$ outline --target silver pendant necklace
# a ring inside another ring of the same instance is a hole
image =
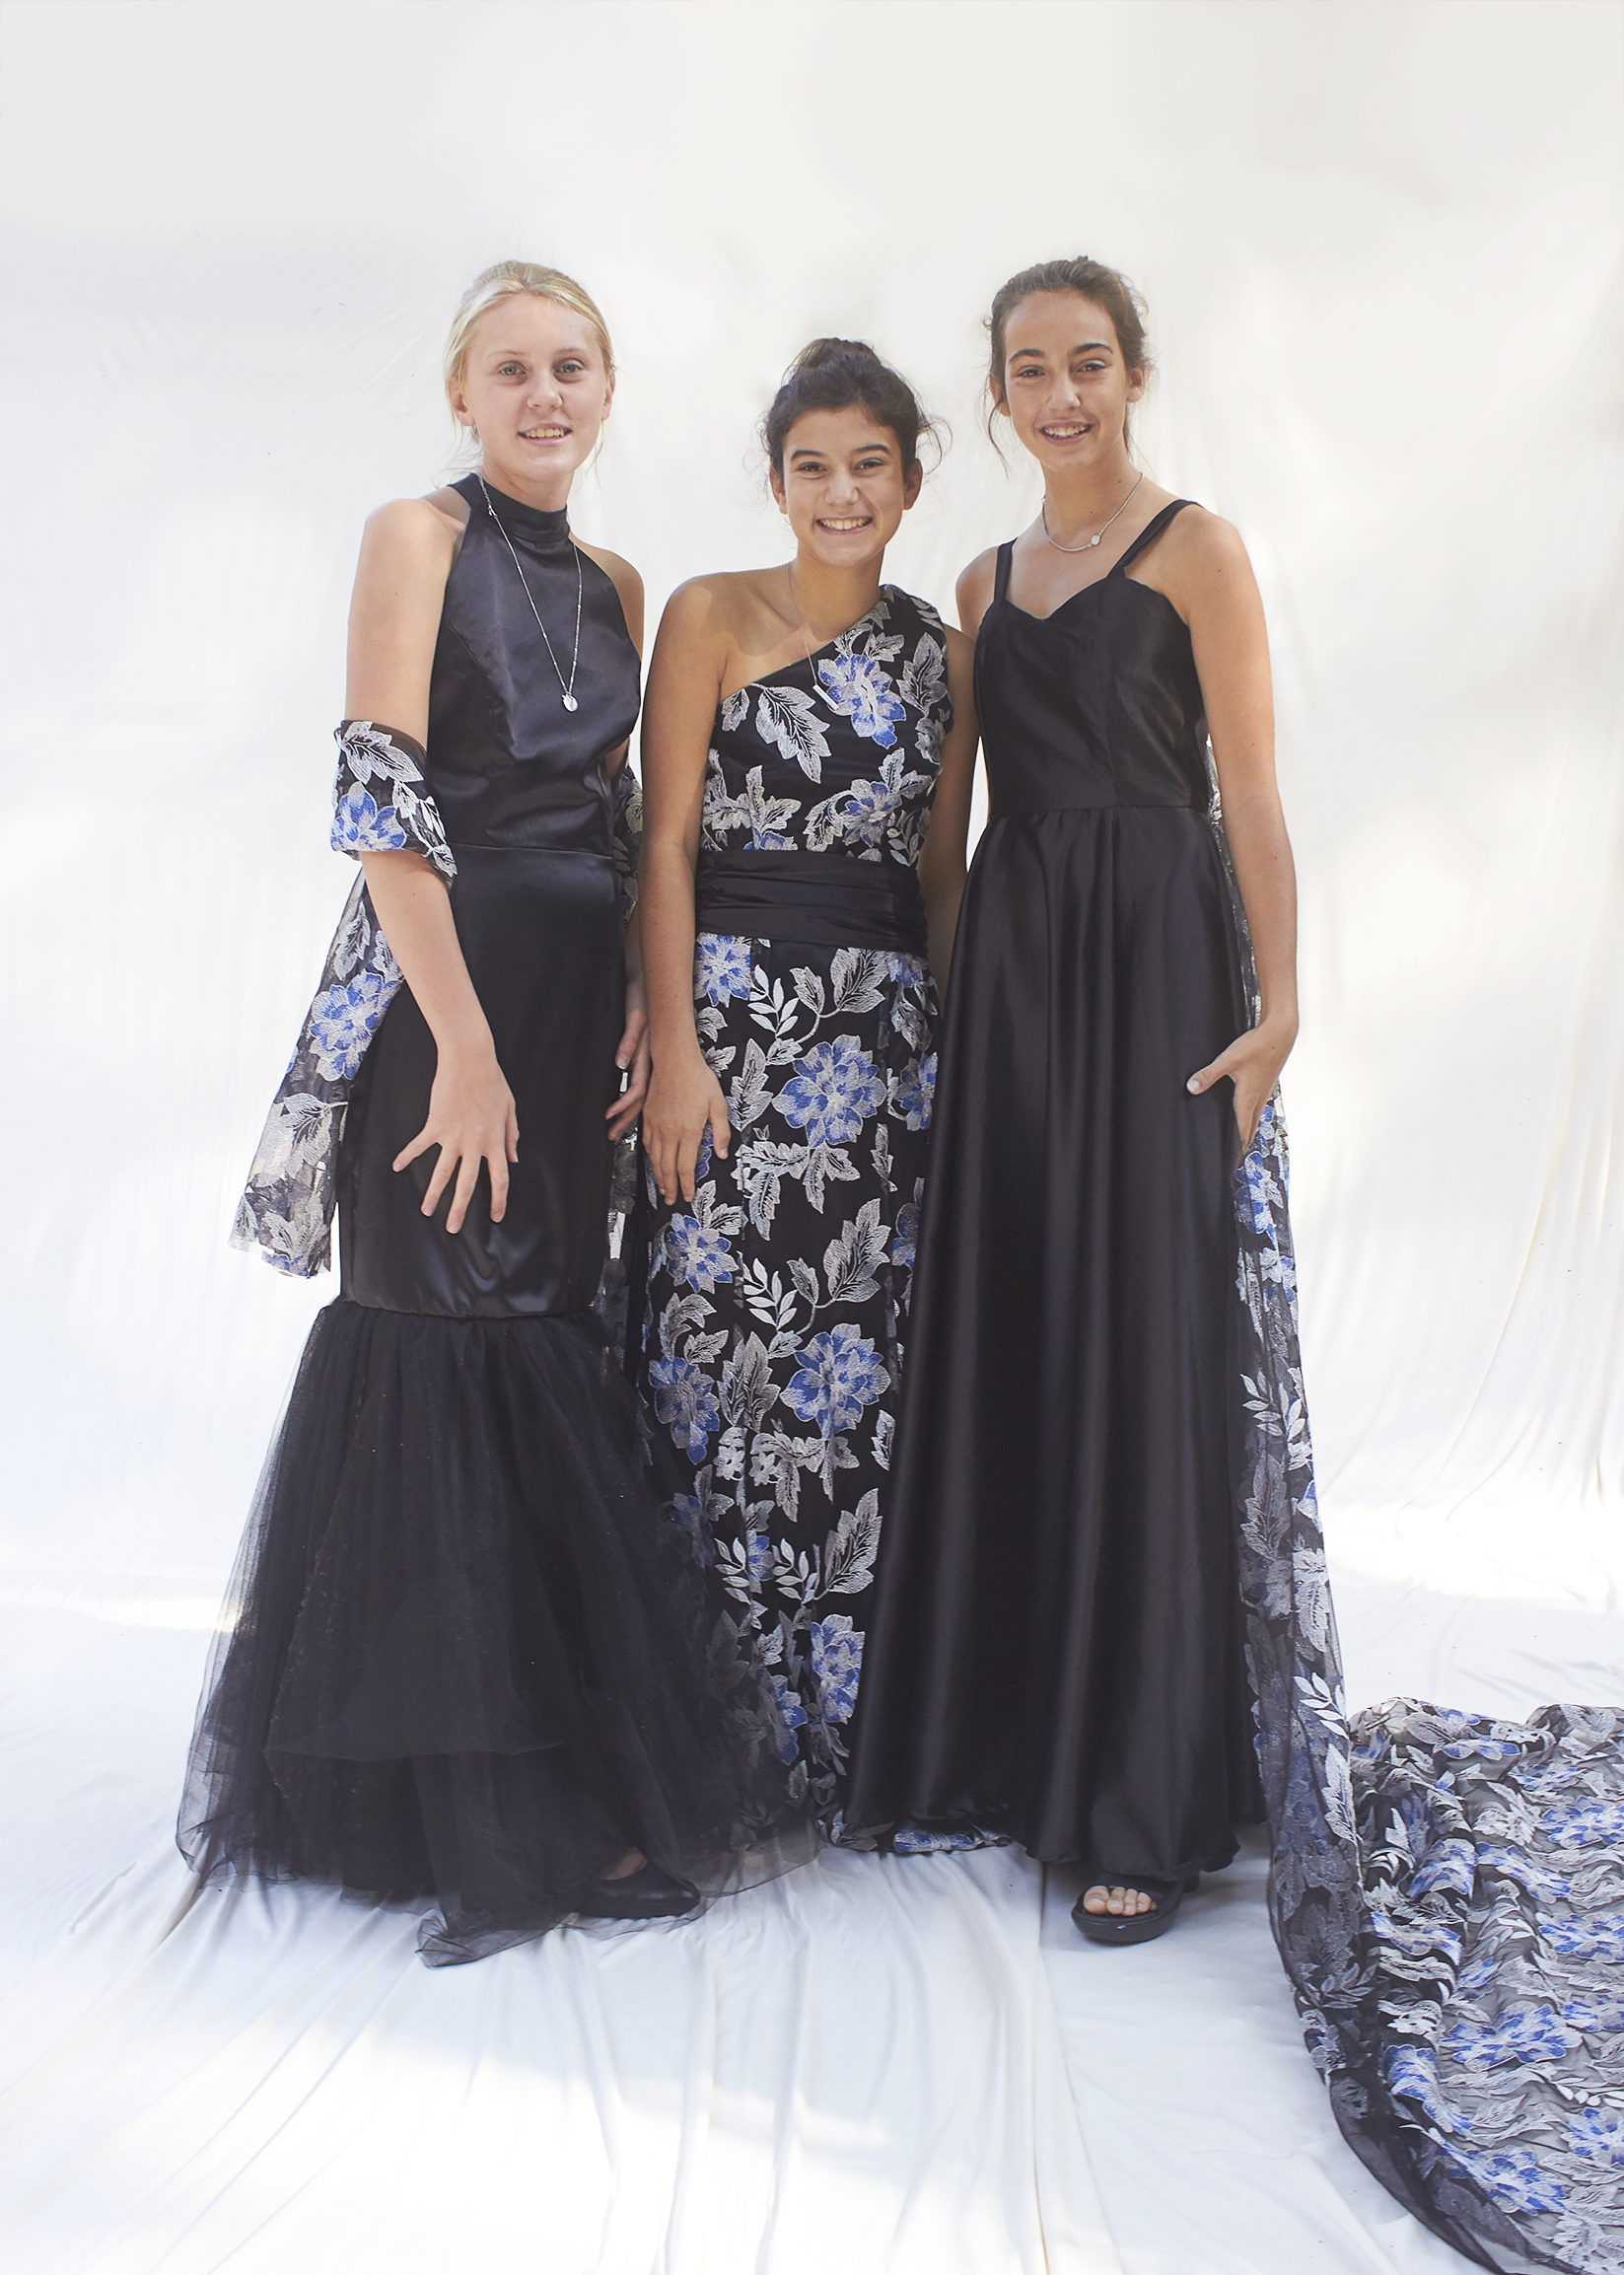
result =
[[[561,686],[563,707],[573,714],[579,707],[573,690],[579,659],[584,575],[580,550],[570,539],[577,563],[578,577],[578,595],[574,649],[570,675],[566,681],[528,583],[520,558],[496,511],[481,473],[476,474],[488,511],[508,548]]]
[[[1060,551],[1073,554],[1097,546],[1105,533],[1135,496],[1145,477],[1143,470],[1138,479],[1119,506],[1094,535],[1079,545],[1064,545],[1054,538],[1049,531],[1046,516],[1046,497],[1040,508],[1040,514],[1044,535],[1051,546]]]

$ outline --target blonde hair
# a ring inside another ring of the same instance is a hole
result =
[[[447,339],[444,361],[445,385],[448,400],[462,381],[471,330],[482,316],[509,295],[528,293],[549,300],[579,316],[594,332],[608,372],[615,368],[611,342],[603,317],[593,298],[579,283],[559,270],[512,258],[497,263],[477,276],[460,301]]]

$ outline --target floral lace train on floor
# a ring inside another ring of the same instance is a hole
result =
[[[1523,1725],[1396,1699],[1347,1718],[1303,1391],[1283,1122],[1273,1104],[1236,1175],[1244,1425],[1237,1485],[1249,1664],[1258,1705],[1260,1766],[1274,1844],[1269,1904],[1276,1940],[1341,2130],[1367,2166],[1417,2218],[1475,2263],[1515,2275],[1532,2267],[1610,2275],[1624,2220],[1624,1711],[1548,1705]]]

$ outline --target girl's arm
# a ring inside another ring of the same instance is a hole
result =
[[[954,722],[943,742],[940,772],[925,840],[918,862],[918,873],[928,920],[931,964],[940,990],[946,989],[965,874],[965,854],[979,732],[973,697],[973,644],[962,634],[947,628],[948,674]]]
[[[654,1066],[643,1118],[644,1143],[659,1190],[668,1206],[694,1196],[696,1159],[707,1122],[717,1158],[727,1158],[731,1134],[721,1086],[702,1055],[693,1014],[694,881],[707,754],[729,648],[714,598],[703,582],[678,589],[666,607],[652,661],[643,735],[645,820],[640,915]]]
[[[1182,541],[1169,555],[1162,583],[1189,629],[1211,736],[1228,837],[1252,942],[1260,998],[1260,1023],[1189,1078],[1188,1089],[1199,1094],[1227,1075],[1234,1081],[1236,1117],[1243,1144],[1248,1146],[1298,1033],[1295,870],[1275,777],[1273,705],[1266,630],[1261,600],[1239,533],[1216,516],[1188,510],[1173,527]]]
[[[436,1040],[437,1066],[426,1123],[393,1160],[396,1173],[436,1145],[441,1150],[421,1207],[432,1218],[451,1178],[458,1179],[446,1230],[459,1232],[483,1162],[490,1172],[492,1222],[505,1214],[509,1163],[517,1160],[518,1128],[513,1096],[497,1062],[492,1035],[463,961],[445,883],[416,851],[362,852],[367,886],[383,934]],[[427,736],[430,674],[446,585],[458,535],[452,521],[424,499],[387,505],[368,520],[356,578],[349,624],[346,717],[398,728],[422,746]]]

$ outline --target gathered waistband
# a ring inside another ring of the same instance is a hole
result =
[[[694,876],[696,930],[831,947],[851,946],[924,956],[928,929],[916,871],[885,858],[871,863],[841,855],[788,851],[723,853],[702,849]]]

